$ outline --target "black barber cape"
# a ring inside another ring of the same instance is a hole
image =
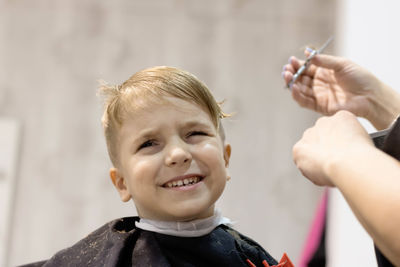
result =
[[[24,267],[35,267],[39,266],[48,267],[79,266],[151,266],[248,266],[249,259],[255,266],[263,266],[262,262],[266,260],[270,266],[278,263],[263,248],[254,241],[225,225],[218,226],[209,234],[199,237],[179,237],[161,234],[140,229],[135,227],[135,221],[139,221],[139,217],[127,217],[110,222],[95,231],[71,247],[60,251],[48,260],[24,265]]]

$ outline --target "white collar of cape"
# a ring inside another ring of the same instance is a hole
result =
[[[222,224],[229,226],[233,226],[233,223],[229,218],[223,217],[220,211],[216,209],[213,216],[203,219],[194,220],[185,222],[173,221],[162,221],[152,220],[140,218],[139,222],[135,222],[136,227],[145,230],[168,235],[182,237],[199,237],[208,234],[212,231],[218,226]]]

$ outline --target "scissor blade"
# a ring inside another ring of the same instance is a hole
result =
[[[328,45],[330,44],[333,39],[333,36],[331,36],[320,48],[317,53],[318,53],[318,54],[323,52]]]

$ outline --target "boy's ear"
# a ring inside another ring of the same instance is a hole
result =
[[[131,196],[126,185],[125,179],[124,178],[116,168],[111,168],[110,171],[110,177],[112,181],[112,182],[119,193],[120,197],[123,202],[126,202],[130,200],[131,198]]]
[[[225,167],[228,167],[231,154],[231,145],[229,143],[225,143],[224,146],[224,153]]]

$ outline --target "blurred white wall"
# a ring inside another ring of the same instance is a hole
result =
[[[8,233],[11,226],[11,217],[13,213],[14,203],[14,197],[16,181],[16,174],[19,148],[19,126],[17,121],[12,119],[0,117],[0,185],[0,261],[3,266],[7,258],[7,252],[8,254],[7,246],[9,242],[10,235]]]
[[[339,0],[337,11],[337,28],[336,49],[337,55],[347,57],[376,74],[380,79],[400,92],[400,83],[397,64],[400,59],[400,35],[397,30],[400,23],[400,18],[399,14],[400,4],[399,0]],[[376,260],[371,239],[356,219],[342,196],[337,190],[333,190],[331,195],[328,220],[328,256],[329,254],[328,266],[376,266]],[[362,119],[361,121],[369,132],[375,131],[373,126]]]
[[[155,65],[173,65],[192,72],[207,84],[219,100],[226,99],[225,111],[237,114],[226,122],[227,137],[233,147],[230,171],[232,177],[219,204],[225,216],[237,221],[237,229],[258,241],[273,255],[279,259],[285,250],[295,263],[299,255],[321,190],[302,177],[293,164],[291,156],[292,146],[315,120],[316,115],[297,106],[285,89],[281,78],[282,67],[293,54],[301,57],[305,44],[320,45],[334,32],[335,0],[293,0],[222,0],[218,1],[150,0],[146,1],[52,0],[0,0],[0,116],[7,116],[21,122],[21,148],[17,176],[14,209],[11,218],[10,240],[7,245],[8,265],[16,265],[48,258],[61,249],[71,245],[95,229],[112,219],[136,214],[133,204],[121,202],[108,177],[109,162],[100,124],[101,106],[95,95],[98,79],[104,79],[112,83],[120,83],[138,70]]]

